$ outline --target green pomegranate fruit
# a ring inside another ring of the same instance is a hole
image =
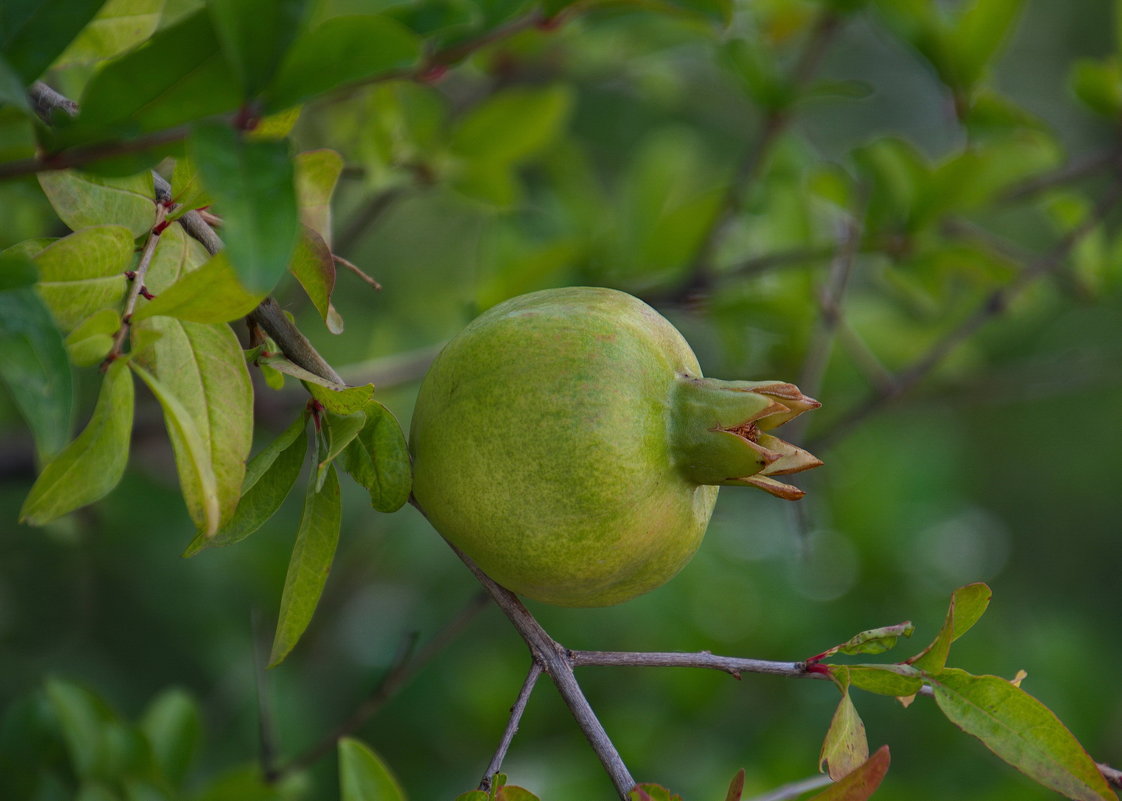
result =
[[[579,287],[536,292],[506,301],[474,320],[444,348],[422,382],[411,429],[415,499],[435,528],[500,584],[527,597],[563,606],[599,606],[619,603],[663,584],[687,563],[701,543],[720,485],[751,485],[792,500],[803,493],[773,477],[820,465],[816,457],[765,432],[819,405],[790,383],[726,381],[703,378],[696,357],[680,333],[652,308],[628,294],[610,289]]]

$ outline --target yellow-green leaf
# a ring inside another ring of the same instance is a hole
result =
[[[405,438],[400,426],[391,412],[378,402],[372,400],[366,407],[366,423],[355,440],[348,446],[345,463],[347,472],[361,485],[368,490],[373,508],[386,513],[394,512],[407,502],[412,488],[411,463]]]
[[[1034,780],[1076,801],[1118,801],[1091,758],[1073,735],[1045,705],[1005,679],[990,675],[975,676],[959,669],[945,669],[937,676],[929,677],[937,704],[952,723],[981,740],[995,754]]]
[[[95,313],[78,324],[65,339],[65,345],[71,361],[77,366],[93,366],[103,361],[112,348],[115,336],[121,325],[121,317],[116,309],[107,308]]]
[[[868,759],[869,753],[864,724],[850,698],[848,685],[844,687],[841,699],[833,717],[820,752],[819,770],[825,765],[831,778],[836,782],[856,769]]]
[[[117,225],[104,225],[85,229],[50,244],[34,257],[40,273],[37,289],[63,331],[69,331],[88,317],[106,308],[120,308],[128,285],[124,274],[133,258],[134,252],[133,236],[127,228]]]
[[[45,467],[33,486],[20,511],[20,519],[34,525],[41,525],[69,512],[98,500],[110,492],[120,480],[127,464],[133,415],[134,392],[132,379],[123,361],[116,361],[107,371],[91,418],[84,430]]]
[[[305,226],[289,269],[297,279],[320,314],[331,333],[340,334],[343,330],[343,320],[334,307],[331,300],[336,278],[335,262],[327,245],[315,230]]]
[[[134,326],[134,365],[162,404],[175,455],[185,502],[199,531],[212,536],[233,514],[240,497],[252,435],[252,388],[240,345],[228,325],[207,325],[161,317],[145,320]]]
[[[359,740],[351,738],[341,738],[338,746],[341,801],[405,801],[406,797],[398,781],[383,760],[371,749]]]
[[[161,292],[152,300],[140,304],[132,320],[137,321],[158,316],[166,316],[199,323],[223,323],[244,317],[256,307],[265,296],[264,292],[252,293],[243,286],[231,266],[225,251],[221,251],[201,266],[184,274],[177,282]]]
[[[341,521],[341,507],[339,483],[334,466],[328,469],[321,491],[315,492],[315,482],[309,482],[303,512],[289,564],[281,600],[278,622],[268,667],[273,667],[282,662],[299,640],[310,622],[320,598],[333,560],[339,537]]]
[[[331,198],[343,168],[343,160],[341,155],[333,150],[322,149],[300,153],[295,160],[295,171],[296,189],[301,222],[316,232],[329,247],[332,240]]]
[[[146,171],[128,177],[109,177],[70,170],[40,172],[38,176],[40,185],[58,216],[74,231],[92,226],[109,225],[124,225],[133,238],[141,236],[154,225],[156,212],[153,179],[151,173]]]

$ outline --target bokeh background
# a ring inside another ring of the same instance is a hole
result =
[[[902,395],[886,402],[884,387],[969,316],[990,293],[1037,265],[1117,182],[1121,98],[1114,4],[1098,0],[1024,1],[989,65],[961,97],[883,3],[846,12],[814,58],[813,92],[789,109],[716,236],[710,281],[682,290],[742,159],[760,145],[774,112],[758,74],[789,75],[829,3],[760,0],[738,4],[728,30],[692,15],[622,6],[594,9],[500,42],[430,83],[380,83],[305,109],[295,133],[301,149],[335,148],[348,163],[335,202],[336,249],[384,284],[379,294],[342,273],[335,301],[347,330],[333,337],[293,283],[278,294],[326,358],[352,381],[371,381],[406,429],[424,361],[480,310],[522,291],[568,284],[613,285],[650,299],[687,334],[709,376],[803,380],[823,404],[800,434],[827,464],[798,482],[809,494],[797,507],[757,492],[724,490],[702,552],[671,584],[623,606],[588,611],[531,606],[550,633],[573,649],[694,650],[781,660],[802,659],[867,628],[913,619],[917,651],[938,629],[952,588],[984,580],[995,590],[990,612],[952,651],[951,665],[1006,676],[1027,669],[1024,687],[1051,707],[1099,761],[1122,764],[1122,597],[1118,588],[1122,553],[1122,254],[1114,214]],[[14,708],[53,675],[84,682],[129,718],[166,687],[183,687],[201,703],[204,737],[190,776],[196,787],[259,754],[256,645],[268,645],[299,512],[298,493],[249,541],[181,560],[192,534],[155,401],[142,399],[129,474],[106,501],[41,530],[17,525],[17,511],[35,476],[34,446],[10,400],[0,391],[0,707]],[[370,693],[412,636],[422,645],[470,605],[478,590],[471,576],[413,508],[382,516],[347,482],[341,548],[309,634],[261,690],[280,756],[295,756],[332,730]],[[696,800],[721,798],[735,770],[746,768],[748,795],[815,774],[819,746],[838,696],[830,684],[680,670],[582,668],[577,675],[633,773]],[[474,786],[491,755],[529,663],[525,647],[497,610],[487,606],[357,734],[385,757],[413,799],[447,799]],[[944,721],[933,704],[858,695],[872,746],[891,744],[893,765],[877,798],[923,801],[1053,798]],[[513,780],[549,800],[612,798],[611,786],[550,684],[536,689],[505,767]],[[483,172],[458,170],[455,126],[481,104],[514,91],[545,97],[543,113],[512,116],[508,151]],[[0,185],[0,245],[63,231],[32,180]],[[259,387],[257,438],[264,443],[303,408],[304,395]],[[286,785],[283,794],[320,800],[337,797],[333,755]],[[834,330],[819,304],[848,242],[855,249]],[[324,0],[315,16],[381,9],[389,3]],[[1023,178],[1077,166],[1049,187],[1014,196]],[[91,370],[78,375],[86,415],[98,381]],[[974,3],[927,4],[947,21]],[[73,69],[58,80],[76,93],[88,75]],[[970,151],[978,161],[928,178]],[[166,22],[190,8],[181,0],[163,8]]]

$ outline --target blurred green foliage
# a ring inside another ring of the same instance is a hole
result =
[[[351,384],[375,383],[379,400],[407,427],[418,375],[432,351],[481,310],[520,292],[566,284],[612,285],[651,300],[684,332],[710,376],[794,379],[823,402],[802,438],[827,464],[800,482],[809,494],[796,508],[761,494],[723,492],[701,554],[669,585],[618,608],[580,610],[532,607],[549,632],[573,649],[698,651],[801,660],[860,630],[912,619],[923,642],[937,633],[952,588],[986,580],[995,600],[976,630],[955,647],[957,664],[977,673],[1030,673],[1023,686],[1053,709],[1098,761],[1122,764],[1118,571],[1122,507],[1122,240],[1109,201],[1117,197],[1122,86],[1117,3],[1070,1],[673,0],[531,4],[517,0],[247,2],[269,25],[248,32],[234,2],[137,0],[75,3],[64,25],[21,0],[0,6],[0,171],[36,159],[36,146],[70,156],[105,143],[131,143],[80,172],[47,172],[0,181],[0,249],[22,243],[3,257],[0,394],[0,795],[43,798],[117,798],[337,798],[343,788],[332,756],[266,789],[259,776],[261,706],[276,766],[307,751],[351,714],[416,636],[423,645],[473,601],[476,583],[412,507],[379,515],[363,487],[342,483],[338,551],[314,619],[284,665],[260,675],[302,513],[297,491],[247,541],[178,559],[195,537],[155,398],[140,389],[128,471],[105,500],[36,529],[15,523],[40,466],[91,418],[102,381],[96,367],[117,321],[87,323],[86,294],[45,301],[68,336],[45,340],[24,272],[52,238],[103,222],[66,203],[79,192],[112,198],[118,227],[85,230],[122,259],[145,230],[150,166],[164,170],[178,197],[217,204],[235,272],[253,289],[268,291],[295,250],[306,268],[273,290],[321,352]],[[584,668],[577,675],[636,778],[665,784],[687,799],[721,799],[738,767],[746,768],[745,798],[812,773],[838,697],[830,684],[690,671]],[[412,798],[453,798],[479,781],[530,662],[523,643],[495,610],[487,608],[354,735],[377,751]],[[890,743],[893,762],[879,797],[926,801],[1054,798],[947,724],[929,698],[903,709],[892,699],[853,693],[873,746]],[[546,681],[533,696],[503,772],[544,799],[611,798],[611,784]],[[291,381],[277,393],[254,370],[256,454],[304,410],[307,395]],[[83,114],[48,128],[31,118],[22,88],[39,77],[82,103]],[[255,136],[235,137],[212,121],[170,140],[145,137],[214,116],[227,122],[248,110],[267,115]],[[74,386],[20,388],[21,364],[60,364],[68,351]],[[325,277],[316,239],[381,282],[379,294],[345,270]],[[183,236],[163,275],[205,259]],[[329,157],[291,156],[329,148],[343,157],[338,174]],[[119,274],[91,263],[83,281]],[[370,766],[354,744],[348,770]],[[306,236],[291,242],[298,208]]]

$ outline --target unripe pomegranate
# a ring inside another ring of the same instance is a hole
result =
[[[415,499],[437,530],[500,584],[530,598],[565,606],[602,606],[621,602],[664,584],[688,562],[702,540],[720,485],[751,485],[792,500],[803,493],[772,478],[822,464],[814,456],[765,432],[820,404],[789,383],[726,381],[704,378],[689,344],[668,321],[640,300],[616,290],[583,287],[541,291],[511,299],[487,311],[451,340],[432,365],[421,386],[411,427]]]

